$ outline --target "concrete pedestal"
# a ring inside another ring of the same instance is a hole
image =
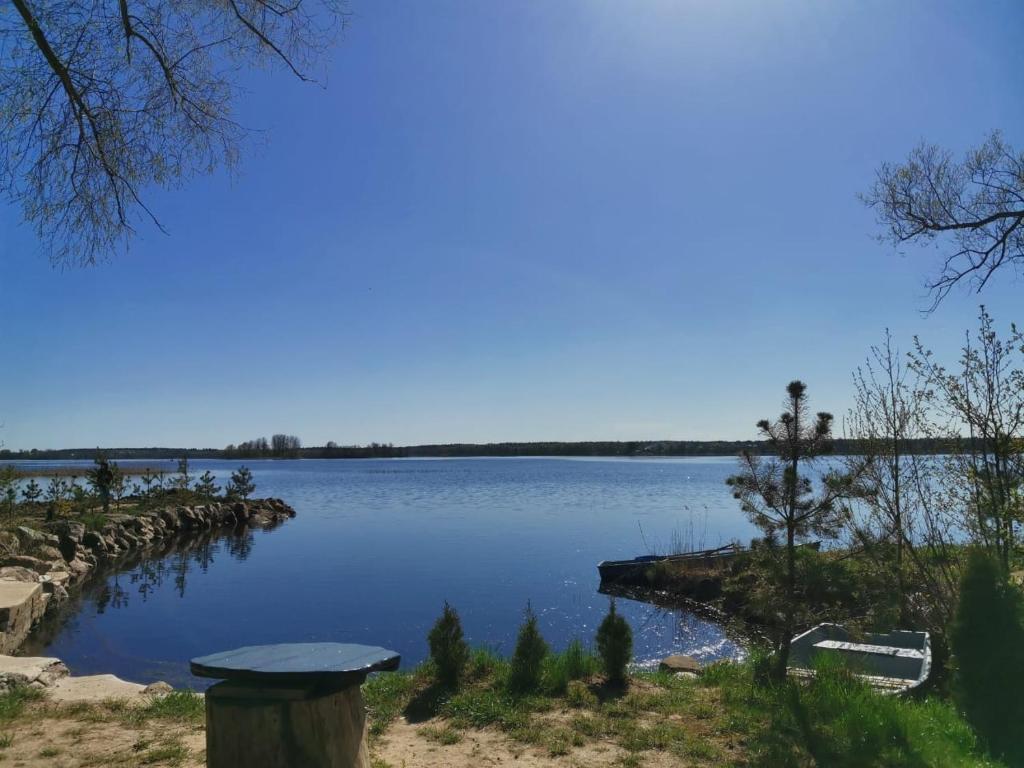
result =
[[[227,681],[213,686],[206,692],[207,768],[370,768],[366,739],[366,718],[359,682],[342,688],[326,689],[319,685],[297,686],[266,686],[245,682]]]

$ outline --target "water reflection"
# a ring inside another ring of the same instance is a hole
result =
[[[670,646],[700,661],[713,661],[725,658],[742,659],[746,654],[746,649],[756,637],[756,630],[712,606],[657,590],[611,584],[601,584],[597,592],[621,600],[628,600],[641,607],[634,611],[633,635],[644,640],[643,644],[665,647],[665,643],[651,643],[650,633],[671,633]],[[661,657],[640,658],[636,661],[642,667],[656,667]]]
[[[46,617],[25,644],[25,652],[29,654],[40,652],[62,631],[72,615],[91,608],[99,616],[111,610],[129,609],[135,599],[144,604],[167,585],[180,600],[186,597],[190,574],[206,574],[217,561],[225,557],[239,563],[248,559],[253,550],[256,531],[247,527],[218,529],[185,535],[164,540],[108,564],[102,564],[89,576],[85,585],[68,603]],[[261,529],[268,530],[278,526],[280,522]]]

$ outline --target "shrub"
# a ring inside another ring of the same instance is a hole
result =
[[[531,693],[538,689],[542,675],[544,660],[548,653],[548,646],[541,635],[539,630],[536,616],[529,605],[526,609],[524,622],[520,627],[512,660],[509,682],[510,689],[516,693]]]
[[[201,497],[207,499],[213,499],[220,493],[220,487],[216,485],[215,478],[211,471],[207,470],[200,477],[195,485],[195,492]]]
[[[1024,743],[1019,730],[1024,720],[1024,651],[1024,617],[1021,594],[1015,586],[1009,583],[999,563],[983,550],[973,550],[969,555],[961,586],[960,599],[950,637],[956,665],[954,684],[955,697],[966,717],[993,755],[1004,758],[1013,765],[1024,764]]]
[[[566,698],[569,705],[575,708],[583,708],[596,705],[597,701],[596,697],[582,681],[574,680],[568,684],[566,692]]]
[[[605,674],[609,682],[621,684],[626,682],[626,668],[632,656],[632,632],[626,620],[617,614],[614,599],[610,603],[609,611],[599,627],[596,636],[597,649],[602,661]]]
[[[545,691],[553,695],[561,695],[565,694],[571,682],[586,679],[596,672],[598,665],[597,659],[585,649],[579,639],[573,639],[564,652],[549,655],[546,660],[544,674],[544,685]]]
[[[438,682],[446,686],[456,689],[461,681],[466,664],[469,658],[469,649],[463,637],[463,632],[458,614],[446,601],[441,616],[434,625],[428,636],[431,659],[435,665]]]
[[[237,471],[232,473],[230,477],[230,482],[226,489],[226,493],[229,498],[246,500],[255,490],[255,485],[251,471],[246,466],[241,466]]]

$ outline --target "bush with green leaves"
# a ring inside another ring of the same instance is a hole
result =
[[[435,667],[438,681],[444,686],[457,689],[463,677],[470,652],[464,638],[460,619],[456,610],[446,601],[441,615],[429,633],[428,638],[431,659]]]
[[[563,652],[549,654],[544,665],[544,692],[553,695],[564,695],[572,682],[587,679],[597,671],[599,664],[598,659],[584,647],[580,639],[573,639]]]
[[[1000,563],[989,553],[980,549],[970,551],[961,586],[959,602],[950,637],[955,665],[954,691],[956,700],[967,719],[993,755],[1004,759],[1012,765],[1024,765],[1024,742],[1020,730],[1024,722],[1024,601],[1019,588],[1010,582]]]
[[[539,688],[542,677],[544,661],[549,649],[539,630],[537,619],[530,605],[527,605],[524,621],[520,627],[515,648],[511,662],[511,669],[509,679],[509,686],[512,692],[520,694],[536,692]]]
[[[632,657],[632,633],[629,625],[624,618],[617,613],[615,601],[611,600],[608,613],[599,626],[596,636],[596,643],[607,681],[616,684],[624,684],[627,679],[627,667]]]

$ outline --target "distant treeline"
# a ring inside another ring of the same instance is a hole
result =
[[[249,458],[321,458],[353,459],[364,458],[564,456],[737,456],[741,451],[766,452],[762,441],[672,441],[515,442],[480,444],[457,443],[404,446],[380,443],[345,446],[331,442],[319,447],[303,447],[296,436],[276,435],[269,440],[260,438],[221,449],[205,448],[120,448],[104,449],[105,456],[112,459],[176,459],[186,456],[190,458],[230,459]],[[13,451],[0,449],[0,460],[91,460],[96,454],[96,448]],[[950,452],[955,446],[950,440],[920,439],[908,442],[911,452],[921,454],[936,454]],[[833,452],[837,454],[859,454],[864,452],[862,442],[854,440],[839,439],[834,441]]]

